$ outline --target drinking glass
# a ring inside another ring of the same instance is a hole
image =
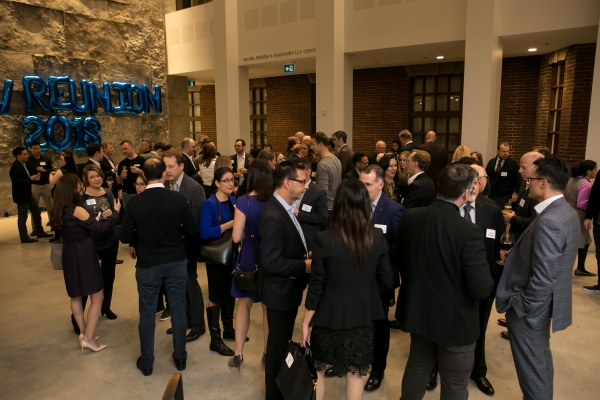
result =
[[[508,202],[507,202],[504,207],[503,212],[506,213],[512,212],[512,203]]]
[[[506,253],[507,257],[514,244],[514,235],[511,233],[503,233],[500,240],[501,245],[501,249],[506,251]],[[503,266],[505,261],[501,260],[496,263]]]

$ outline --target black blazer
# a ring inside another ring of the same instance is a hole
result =
[[[376,164],[378,163],[377,159],[378,153],[375,153],[368,157],[369,166],[371,164]]]
[[[280,311],[291,311],[297,309],[302,300],[303,292],[307,285],[309,276],[306,272],[306,265],[307,253],[299,233],[287,212],[275,196],[271,196],[264,207],[259,223],[259,234],[261,257],[258,280],[259,300],[269,308]]]
[[[397,237],[397,249],[401,253],[402,271],[402,281],[396,315],[402,330],[423,336],[442,346],[465,346],[473,343],[479,338],[479,299],[484,299],[492,293],[494,285],[487,260],[482,229],[460,216],[458,208],[455,204],[437,199],[428,207],[407,210],[401,217]]]
[[[499,260],[500,244],[501,235],[505,231],[505,227],[501,209],[493,202],[484,200],[478,197],[475,203],[475,224],[481,228],[484,236],[484,241],[486,253],[487,261],[493,276],[498,275],[498,269],[497,260]],[[493,235],[491,231],[494,231]]]
[[[354,165],[352,162],[353,152],[348,145],[344,145],[338,152],[337,156],[340,161],[342,168],[342,178],[349,172],[354,169]]]
[[[418,175],[415,179],[406,189],[402,204],[406,209],[429,206],[434,200],[436,198],[437,192],[435,184],[431,178],[424,173]]]
[[[346,175],[344,175],[342,179],[349,179],[354,178],[359,179],[359,174],[356,169],[356,168],[353,167]]]
[[[399,259],[396,249],[396,236],[401,215],[406,211],[404,207],[382,193],[372,217],[371,222],[374,226],[380,226],[379,230],[383,231],[385,228],[384,236],[388,245],[391,264],[392,269],[394,273],[394,288],[400,286],[399,276],[401,271],[399,269],[400,265],[398,261]],[[383,288],[380,288],[380,293],[384,293]]]
[[[197,171],[193,163],[186,154],[183,154],[184,168],[184,173],[189,176],[192,176],[197,175]]]
[[[538,214],[534,207],[540,202],[530,198],[529,195],[529,187],[521,193],[516,202],[512,205],[515,216],[511,218],[511,222],[510,233],[513,233],[515,237],[515,243],[530,224],[537,216]]]
[[[600,179],[596,179],[592,187],[588,201],[588,204],[586,209],[585,218],[586,219],[594,220],[594,222],[599,222],[598,217],[600,209],[600,183],[597,183]]]
[[[311,251],[315,235],[326,227],[328,223],[329,217],[327,205],[327,191],[313,183],[311,183],[305,192],[299,205],[297,218],[303,230],[308,250]]]
[[[237,168],[240,167],[248,169],[250,165],[249,160],[249,153],[245,153],[244,165],[242,166],[238,166],[237,158],[237,154],[234,154],[229,157],[232,161],[232,171],[237,174]],[[245,177],[247,177],[247,174],[244,174]]]
[[[27,172],[24,165],[16,159],[11,166],[9,171],[9,175],[12,183],[12,195],[14,203],[20,204],[25,203],[29,203],[32,197],[32,190],[31,186],[33,182]]]
[[[392,288],[393,282],[392,270],[390,264],[387,244],[381,229],[374,229],[373,243],[367,255],[366,267],[361,267],[355,263],[355,259],[344,243],[340,235],[330,229],[317,234],[314,244],[313,257],[310,279],[305,305],[307,310],[316,310],[315,317],[315,325],[337,330],[371,325],[373,320],[377,320],[385,318],[378,290],[378,286],[388,290]]]
[[[420,148],[420,146],[413,142],[409,142],[411,143],[407,143],[404,147],[400,148],[399,153],[406,151],[412,152],[414,150],[419,150]]]
[[[488,163],[486,167],[486,171],[492,188],[491,196],[502,196],[511,195],[514,193],[519,193],[522,181],[519,171],[519,163],[510,157],[505,160],[499,174],[495,170],[497,157],[493,157]],[[506,172],[506,177],[501,175]]]
[[[112,167],[108,160],[104,156],[100,162],[101,168],[103,172],[105,175],[105,182],[106,184],[106,180],[110,175],[113,179],[113,184],[111,190],[116,199],[117,197],[118,199],[118,194],[119,186],[121,185],[118,185],[116,177],[116,173],[112,171]],[[115,162],[115,167],[117,167],[117,165]]]
[[[431,157],[431,163],[426,172],[426,173],[434,182],[437,186],[439,179],[439,175],[442,169],[447,166],[448,162],[448,153],[447,149],[443,146],[434,142],[426,142],[420,146],[420,149],[425,151],[429,153]]]

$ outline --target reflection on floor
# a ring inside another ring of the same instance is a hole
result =
[[[171,358],[172,348],[171,336],[164,334],[171,322],[156,321],[155,359],[153,376],[145,377],[136,369],[135,362],[140,353],[137,329],[138,320],[137,295],[133,261],[129,258],[126,247],[122,245],[118,254],[126,263],[118,265],[112,309],[119,317],[114,322],[101,317],[96,334],[101,336],[100,343],[109,345],[107,349],[99,353],[81,353],[69,319],[70,307],[61,271],[53,271],[49,261],[50,245],[47,240],[32,244],[21,244],[18,237],[16,217],[0,218],[0,274],[0,296],[2,307],[0,315],[0,374],[3,384],[3,397],[26,399],[60,398],[65,399],[154,399],[161,398],[170,373],[177,372]],[[595,399],[597,377],[600,370],[597,354],[600,349],[600,296],[583,292],[580,286],[596,284],[596,278],[574,277],[573,282],[573,326],[552,336],[551,344],[555,368],[555,399]],[[228,358],[209,352],[209,333],[187,346],[188,356],[187,368],[183,373],[185,399],[228,399],[241,398],[248,400],[264,398],[264,376],[261,356],[263,348],[261,308],[257,305],[253,309],[248,342],[244,351],[245,361],[240,371],[227,367]],[[521,397],[508,341],[500,338],[501,327],[496,324],[497,314],[493,311],[487,335],[488,378],[496,389],[495,399],[516,399]],[[378,391],[364,394],[365,399],[396,399],[400,397],[401,381],[409,349],[409,335],[392,329],[392,340],[384,382]],[[328,378],[325,382],[327,399],[341,399],[344,395],[344,379]],[[207,303],[207,283],[203,265],[199,265],[199,280]],[[470,399],[487,399],[471,381],[469,387]],[[590,253],[586,267],[596,273],[596,258]],[[440,395],[439,384],[437,389],[425,395],[425,399],[437,399]],[[294,337],[299,338],[302,307],[297,320]]]

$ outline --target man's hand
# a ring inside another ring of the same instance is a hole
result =
[[[585,219],[584,222],[584,226],[587,230],[591,230],[592,228],[592,220],[590,219]]]
[[[311,270],[312,260],[308,259],[309,260],[305,260],[306,267],[306,271],[304,272],[308,273],[311,273]]]
[[[132,259],[136,259],[137,255],[136,254],[136,249],[132,246],[130,246],[129,249],[129,253]]]
[[[506,223],[510,223],[511,219],[515,216],[515,213],[513,212],[504,213],[503,211],[502,215],[503,213],[504,222]]]
[[[518,199],[518,194],[514,193],[513,194],[511,198],[511,202],[513,202],[513,203],[517,201]]]
[[[239,169],[242,174],[247,174],[248,170],[245,168],[241,168]]]
[[[40,166],[39,166],[35,169],[40,172],[44,172],[46,171],[44,167]]]
[[[30,177],[32,181],[39,181],[41,177],[39,173]]]
[[[134,166],[131,166],[130,169],[131,172],[135,174],[142,174],[142,171],[138,168]]]
[[[123,169],[119,175],[122,179],[126,178],[127,174],[127,168],[123,168]]]

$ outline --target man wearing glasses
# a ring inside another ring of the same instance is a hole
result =
[[[540,202],[535,208],[538,214],[509,251],[502,250],[500,254],[505,263],[504,271],[497,290],[496,307],[498,312],[506,312],[506,319],[510,333],[510,344],[521,389],[525,399],[552,399],[554,371],[549,343],[551,324],[553,332],[565,329],[572,324],[572,271],[578,248],[578,242],[572,239],[580,234],[579,220],[576,213],[562,195],[570,177],[569,169],[566,163],[556,158],[541,158],[533,162],[534,166],[528,179],[530,197]]]
[[[354,178],[359,179],[361,172],[369,165],[369,161],[367,155],[361,152],[357,152],[352,157],[352,164],[355,166],[342,178],[345,179]]]

